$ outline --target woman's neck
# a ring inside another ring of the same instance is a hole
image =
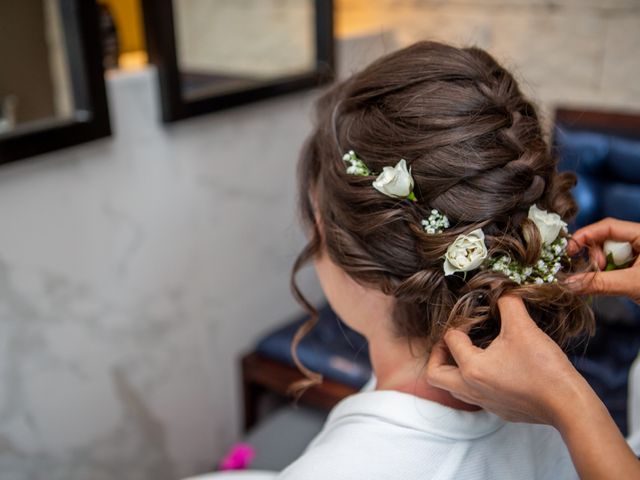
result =
[[[425,367],[428,355],[422,347],[413,345],[410,349],[409,342],[405,340],[392,338],[387,332],[378,330],[380,334],[366,335],[369,345],[369,352],[374,373],[376,377],[376,390],[394,390],[414,395],[456,409],[470,411],[478,411],[479,407],[464,402],[455,398],[448,392],[430,385],[426,380],[426,372]]]

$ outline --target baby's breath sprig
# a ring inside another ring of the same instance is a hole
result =
[[[450,222],[446,215],[443,214],[436,209],[432,209],[428,218],[420,221],[424,229],[427,234],[435,234],[442,233],[445,229],[450,227]]]
[[[346,173],[348,174],[360,176],[367,176],[372,175],[372,173],[365,163],[360,159],[358,158],[353,150],[351,150],[343,155],[342,160],[351,164],[347,167]]]
[[[520,285],[525,284],[540,284],[557,282],[556,274],[562,269],[563,263],[569,262],[569,258],[566,252],[568,242],[566,237],[558,237],[550,244],[543,244],[540,257],[534,266],[524,266],[507,255],[504,255],[491,259],[489,263],[489,268],[494,271],[504,274],[511,280]]]

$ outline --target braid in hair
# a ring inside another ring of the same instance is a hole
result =
[[[450,327],[467,325],[476,344],[486,345],[499,333],[498,297],[507,291],[521,295],[539,326],[563,347],[574,337],[593,330],[593,315],[582,299],[558,283],[542,285],[519,285],[500,274],[483,268],[467,273],[466,277],[443,275],[443,256],[457,236],[482,227],[490,256],[504,251],[523,265],[531,265],[539,258],[542,244],[539,232],[526,215],[532,204],[555,212],[568,222],[577,210],[569,190],[576,180],[569,174],[557,174],[556,161],[545,142],[536,110],[521,92],[514,77],[485,52],[477,47],[462,49],[434,42],[421,42],[383,57],[326,93],[317,103],[317,125],[302,151],[299,167],[302,218],[310,236],[310,246],[302,253],[307,260],[325,248],[332,261],[357,282],[396,297],[393,324],[396,336],[422,340],[429,347]],[[371,178],[346,174],[342,154],[352,148],[374,172],[404,157],[411,168],[417,203],[402,201],[382,195],[371,187]],[[451,227],[436,235],[427,235],[419,223],[435,207],[451,220]],[[316,214],[322,225],[323,237],[320,241],[315,222]],[[316,212],[311,207],[310,191],[315,192]],[[305,261],[298,261],[292,276]],[[567,272],[557,274],[560,281]]]

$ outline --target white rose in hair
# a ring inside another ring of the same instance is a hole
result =
[[[561,230],[567,227],[567,225],[557,213],[549,212],[545,210],[539,209],[536,205],[532,205],[529,210],[528,214],[528,218],[534,222],[539,231],[544,244],[551,244],[558,236]]]
[[[631,244],[628,242],[623,242],[608,240],[604,242],[603,249],[608,260],[612,261],[615,266],[623,266],[631,260],[633,259],[633,250]]]
[[[448,248],[445,256],[444,267],[445,276],[451,275],[455,272],[466,272],[478,268],[483,262],[487,256],[487,249],[484,240],[484,234],[482,229],[477,229],[467,234],[460,234]]]
[[[388,196],[395,198],[408,198],[414,201],[415,197],[413,194],[414,181],[404,159],[402,159],[393,167],[385,166],[380,174],[373,183],[373,187],[380,192]]]

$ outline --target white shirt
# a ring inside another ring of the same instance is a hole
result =
[[[332,410],[322,430],[306,449],[303,455],[277,476],[277,480],[401,480],[532,479],[564,480],[578,478],[566,447],[557,431],[549,426],[509,423],[486,411],[468,412],[453,409],[406,393],[384,391],[365,391],[345,398]]]

